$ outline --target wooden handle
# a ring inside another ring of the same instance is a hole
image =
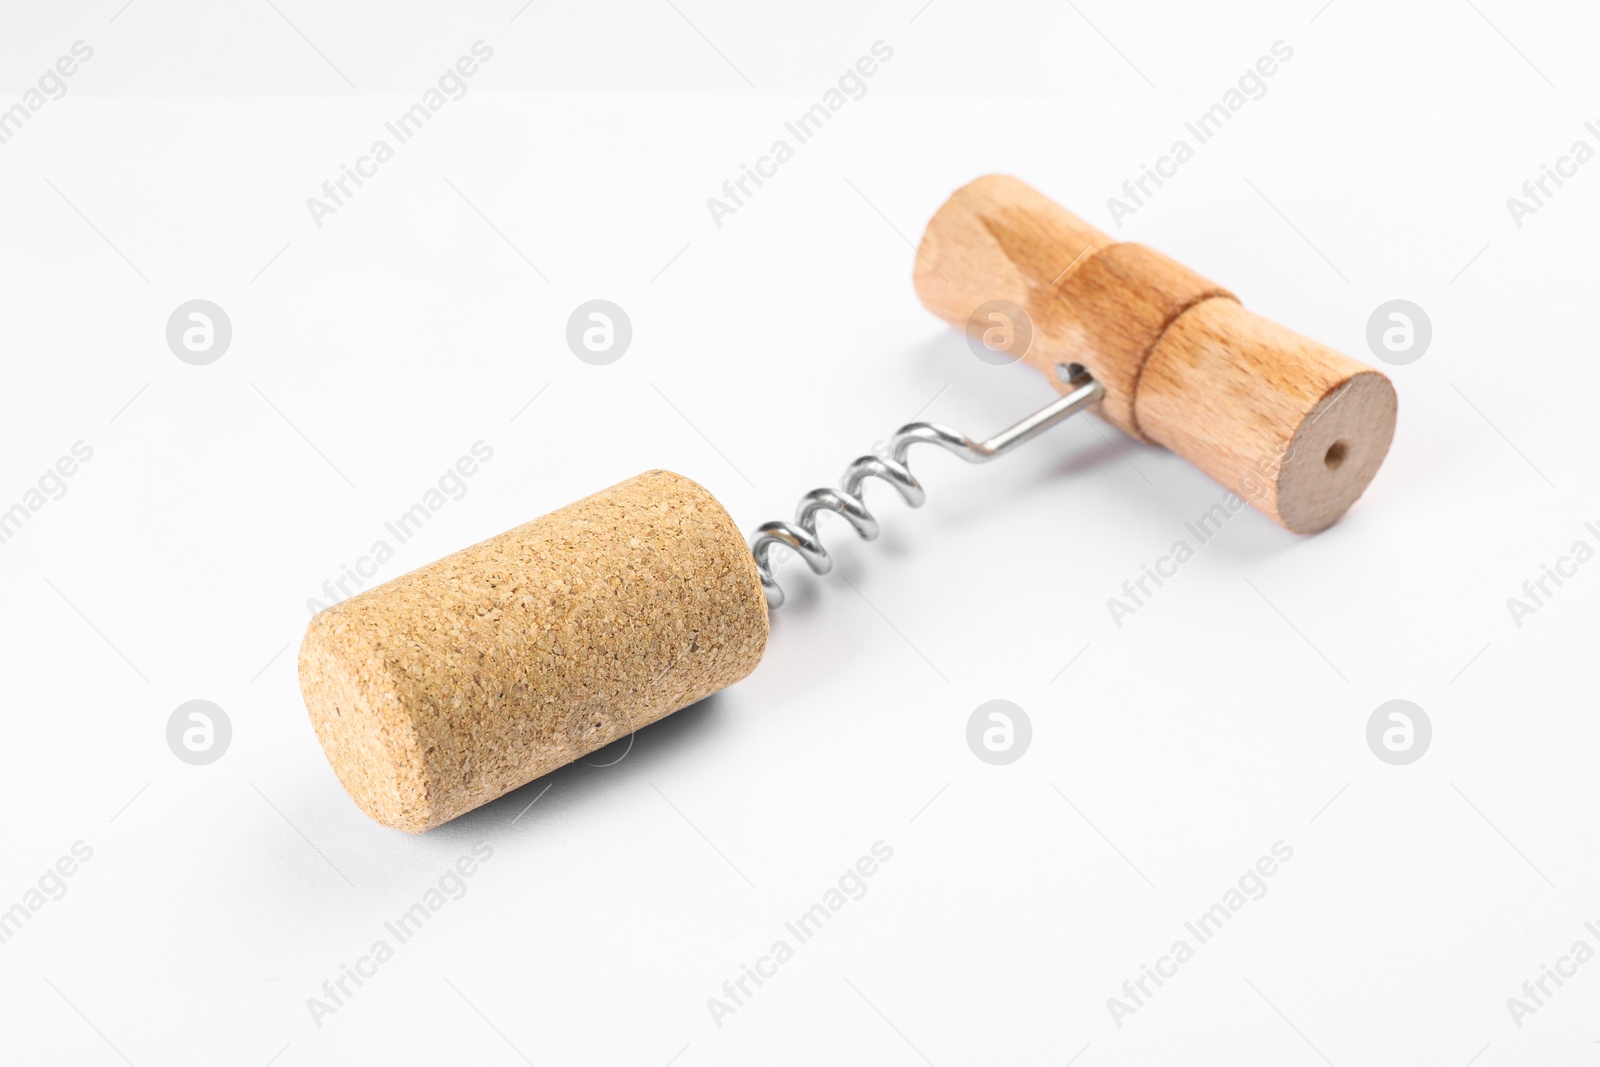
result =
[[[1245,310],[1229,292],[1152,249],[1113,240],[1016,178],[996,175],[979,179],[956,191],[930,221],[917,254],[914,281],[922,303],[951,324],[978,334],[1002,324],[1014,354],[1042,371],[1065,392],[1058,365],[1079,363],[1106,387],[1100,414],[1127,433],[1177,452],[1289,530],[1308,534],[1330,526],[1350,507],[1375,475],[1392,441],[1398,401],[1386,375]]]

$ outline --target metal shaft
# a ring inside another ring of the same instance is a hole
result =
[[[1063,364],[1057,371],[1070,390],[1049,405],[983,441],[976,441],[949,427],[929,422],[914,422],[901,427],[890,439],[887,458],[870,455],[860,457],[847,467],[837,488],[816,488],[800,499],[793,522],[774,521],[763,524],[752,534],[750,545],[769,607],[776,608],[784,603],[784,593],[776,581],[771,553],[776,546],[786,546],[804,559],[814,573],[827,574],[833,563],[820,541],[816,525],[818,515],[826,510],[841,515],[864,541],[877,538],[880,526],[865,504],[861,490],[866,479],[873,476],[891,484],[910,507],[922,506],[926,493],[907,467],[907,454],[912,444],[935,444],[971,463],[984,463],[1008,452],[1082,410],[1102,401],[1104,387],[1076,364]]]

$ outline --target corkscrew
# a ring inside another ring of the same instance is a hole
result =
[[[971,463],[988,463],[1088,407],[1137,441],[1168,447],[1228,488],[1234,511],[1247,502],[1289,531],[1312,534],[1334,523],[1366,489],[1387,453],[1397,416],[1395,390],[1384,374],[1245,310],[1231,293],[1148,247],[1115,241],[1014,178],[991,175],[958,190],[932,217],[918,251],[912,280],[923,304],[956,327],[982,334],[998,314],[1006,319],[1007,354],[1046,373],[1062,396],[1035,413],[981,442],[935,422],[911,422],[894,433],[883,456],[863,455],[847,467],[836,488],[816,488],[801,498],[792,521],[765,522],[747,540],[712,493],[677,473],[650,471],[327,608],[312,619],[300,653],[301,686],[319,740],[342,784],[364,811],[385,825],[415,832],[441,824],[748,676],[766,651],[772,610],[785,602],[775,574],[779,551],[797,554],[820,576],[833,567],[817,526],[824,512],[839,515],[864,540],[876,539],[880,525],[862,496],[868,479],[885,481],[913,508],[926,494],[907,463],[913,446],[937,446]]]
[[[841,515],[864,541],[875,540],[880,528],[861,495],[866,478],[879,478],[894,487],[907,505],[915,509],[925,503],[925,491],[906,465],[909,448],[924,443],[938,446],[972,464],[987,463],[1102,400],[1105,390],[1078,364],[1058,364],[1057,374],[1070,390],[1054,402],[983,442],[976,441],[956,430],[933,422],[913,422],[899,428],[887,443],[887,457],[864,455],[851,463],[840,478],[838,489],[824,487],[812,490],[800,499],[793,522],[773,521],[762,524],[749,540],[768,607],[782,606],[785,596],[775,578],[771,550],[776,546],[786,546],[805,561],[816,575],[829,573],[833,562],[819,538],[817,519],[824,511]]]

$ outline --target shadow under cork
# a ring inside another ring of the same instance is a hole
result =
[[[716,728],[716,718],[727,698],[719,691],[576,761],[532,781],[427,833],[431,839],[473,841],[502,836],[508,831],[533,825],[570,807],[587,803],[608,791],[631,786],[662,767],[683,760],[685,752]]]

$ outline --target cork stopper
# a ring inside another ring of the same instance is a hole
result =
[[[414,833],[439,825],[746,677],[760,660],[769,631],[766,603],[753,559],[733,520],[709,492],[685,477],[659,470],[648,472],[339,603],[312,618],[299,655],[300,682],[313,727],[340,781],[363,811],[384,825]]]

